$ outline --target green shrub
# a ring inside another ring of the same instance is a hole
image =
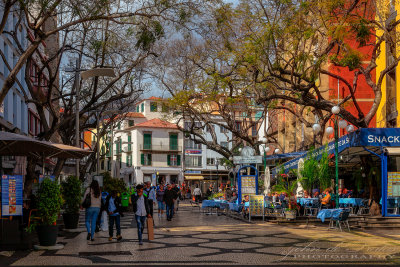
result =
[[[82,192],[81,187],[81,183],[80,179],[75,176],[69,176],[66,180],[61,183],[61,191],[65,206],[65,212],[69,214],[74,214],[79,213],[79,209],[81,204],[82,199],[81,198]]]
[[[41,184],[38,193],[38,200],[37,204],[38,210],[38,215],[41,219],[41,224],[46,225],[51,225],[55,224],[62,205],[62,198],[60,190],[60,186],[57,181],[52,182],[49,178],[45,178]]]
[[[121,194],[126,191],[126,184],[124,181],[124,180],[116,178],[112,178],[109,173],[105,173],[103,177],[103,191],[110,193],[114,190]]]

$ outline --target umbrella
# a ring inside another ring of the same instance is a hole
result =
[[[82,149],[77,147],[69,146],[70,145],[61,144],[49,143],[54,147],[61,150],[50,157],[62,158],[66,159],[67,158],[82,158],[92,153],[94,151]]]
[[[60,151],[60,149],[51,145],[51,143],[37,140],[23,135],[12,133],[0,131],[0,156],[32,156],[40,158],[44,155],[49,155],[54,154]]]

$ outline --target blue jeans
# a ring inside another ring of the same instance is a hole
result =
[[[113,237],[113,233],[114,223],[115,221],[117,233],[117,236],[120,236],[121,234],[120,219],[120,215],[118,214],[119,215],[109,216],[109,237]]]
[[[136,223],[137,223],[138,236],[139,242],[142,242],[142,234],[143,232],[146,219],[146,216],[140,216],[135,214]]]
[[[174,212],[174,204],[170,205],[167,204],[166,206],[167,218],[168,219],[172,219]]]
[[[97,218],[99,214],[100,210],[100,208],[96,207],[90,207],[86,209],[85,218],[85,222],[87,230],[87,232],[91,234],[91,237],[93,240],[95,231]]]

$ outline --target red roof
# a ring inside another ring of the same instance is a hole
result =
[[[123,115],[127,116],[125,117],[136,118],[142,118],[146,117],[141,113],[135,112],[129,112]]]
[[[161,120],[157,118],[150,120],[136,125],[134,128],[163,128],[174,129],[178,129],[178,127],[174,124],[170,123],[166,121]]]

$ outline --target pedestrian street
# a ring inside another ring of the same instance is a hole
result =
[[[146,229],[143,246],[138,246],[137,233],[132,213],[126,213],[121,222],[123,240],[119,241],[108,241],[108,233],[101,231],[95,235],[95,241],[86,241],[86,234],[80,222],[81,232],[61,232],[57,241],[66,247],[57,251],[30,251],[2,252],[0,258],[1,266],[114,266],[155,265],[279,265],[292,264],[296,265],[329,263],[334,264],[355,263],[367,265],[388,264],[399,264],[400,248],[400,236],[389,232],[385,234],[353,231],[349,232],[328,231],[325,226],[310,227],[307,229],[303,226],[282,226],[266,222],[256,221],[252,223],[222,215],[206,215],[197,209],[192,209],[188,203],[180,204],[178,212],[169,223],[165,217],[159,218],[155,213],[155,240],[148,242]]]

